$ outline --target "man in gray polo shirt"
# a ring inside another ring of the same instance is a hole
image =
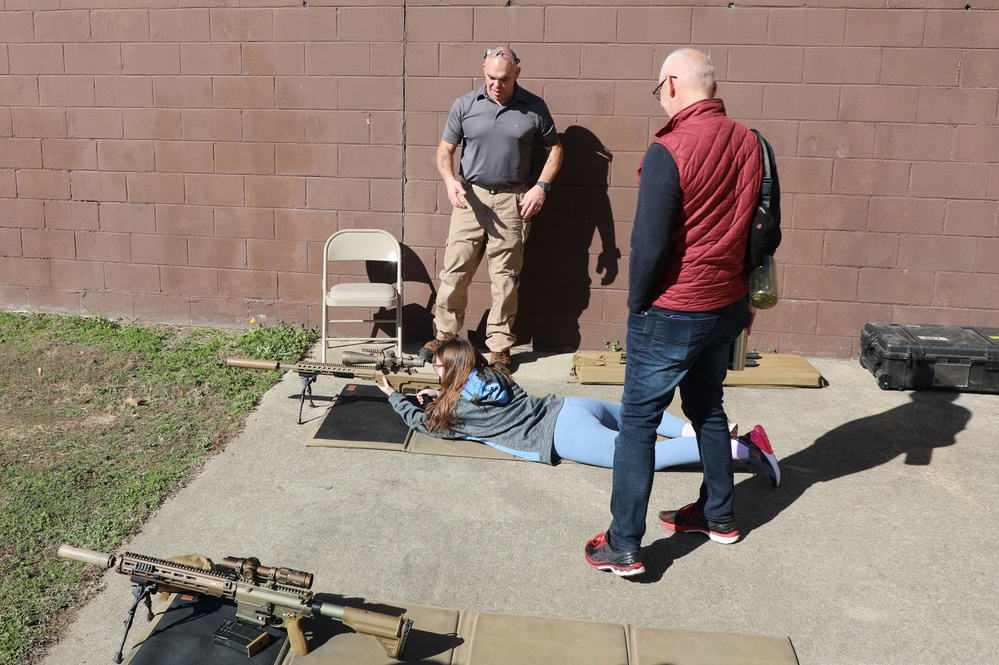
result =
[[[521,70],[516,54],[508,47],[487,48],[482,65],[486,84],[458,97],[452,106],[437,154],[437,165],[453,208],[434,314],[435,339],[425,344],[419,355],[429,360],[442,342],[459,334],[463,328],[469,283],[485,254],[491,282],[492,304],[486,325],[486,341],[492,363],[510,366],[509,351],[515,340],[512,329],[518,306],[517,292],[531,217],[541,210],[552,180],[562,164],[562,149],[555,126],[544,100],[516,85]],[[532,170],[532,150],[539,145],[546,157],[540,174]],[[454,155],[460,144],[462,148],[459,174],[455,176]]]

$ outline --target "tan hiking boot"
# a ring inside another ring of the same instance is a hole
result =
[[[418,356],[428,363],[432,363],[434,356],[442,344],[444,340],[432,339],[425,344],[418,352]]]
[[[507,369],[510,369],[511,357],[509,351],[502,351],[500,352],[492,352],[490,355],[490,364],[501,366]]]

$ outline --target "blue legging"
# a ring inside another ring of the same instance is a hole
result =
[[[567,397],[557,418],[554,437],[555,451],[564,459],[596,466],[609,468],[613,467],[615,443],[620,423],[620,403],[588,398]],[[681,436],[686,421],[668,412],[664,412],[661,423],[656,430],[658,434],[669,438],[656,444],[655,457],[655,469],[659,470],[667,467],[688,464],[700,464],[700,457],[695,436]]]

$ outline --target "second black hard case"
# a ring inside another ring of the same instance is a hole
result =
[[[861,333],[860,364],[874,374],[880,388],[887,390],[926,389],[947,389],[968,392],[999,393],[999,328],[990,328],[868,322]]]

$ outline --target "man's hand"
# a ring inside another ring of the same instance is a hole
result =
[[[561,167],[563,156],[563,146],[559,143],[552,146],[542,147],[545,154],[545,162],[538,177],[539,182],[551,183]],[[540,212],[546,200],[546,191],[536,184],[525,194],[521,201],[520,214],[526,220]]]
[[[467,207],[464,202],[463,198],[466,194],[466,190],[458,179],[451,179],[450,182],[445,182],[448,198],[451,204],[457,208],[464,209]]]
[[[526,219],[532,217],[540,211],[546,199],[546,194],[541,187],[535,185],[529,190],[525,194],[521,202],[520,211],[521,216]]]
[[[750,304],[748,305],[749,315],[749,322],[747,326],[747,335],[752,333],[752,328],[755,318],[757,311],[758,311],[756,307]]]
[[[454,155],[458,146],[442,140],[437,149],[436,153],[438,170],[444,182],[449,202],[456,208],[464,209],[467,207],[463,200],[466,192],[460,181],[455,177],[454,160]]]

